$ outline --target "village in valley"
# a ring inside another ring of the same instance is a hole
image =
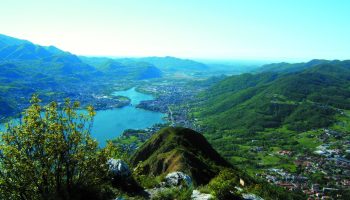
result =
[[[335,142],[327,142],[343,134],[334,130],[326,129],[322,129],[320,134],[313,139],[326,142],[316,147],[315,151],[305,154],[298,154],[297,151],[281,150],[275,153],[274,156],[279,157],[283,157],[294,160],[293,162],[296,167],[296,171],[292,172],[279,168],[269,168],[264,170],[256,175],[269,182],[280,186],[290,190],[298,190],[303,192],[308,195],[309,199],[336,199],[341,197],[342,191],[350,187],[350,161],[349,157],[350,149],[350,140],[338,140]]]
[[[308,143],[312,143],[315,145],[306,152],[299,152],[299,149],[281,149],[272,151],[265,147],[252,145],[250,151],[256,155],[264,153],[271,157],[282,160],[289,160],[295,168],[295,171],[290,169],[271,165],[258,164],[260,169],[256,176],[271,183],[285,188],[289,190],[294,190],[301,191],[308,195],[309,199],[336,199],[341,194],[342,190],[350,188],[350,140],[346,133],[333,130],[329,128],[322,129],[300,134],[302,136],[297,136],[301,141],[305,135]],[[155,97],[153,100],[142,101],[135,107],[147,110],[158,112],[166,113],[166,124],[156,124],[151,127],[141,130],[127,130],[118,138],[113,140],[115,144],[119,144],[125,150],[131,152],[135,151],[138,147],[160,129],[167,126],[180,126],[190,128],[202,132],[204,128],[199,125],[196,120],[191,114],[191,105],[199,93],[206,88],[197,84],[189,85],[186,81],[175,84],[168,80],[158,82],[154,82],[145,84],[138,84],[137,91],[144,93],[151,94]],[[106,96],[100,93],[99,95],[92,95],[93,100],[98,108],[104,109],[113,105],[124,106],[129,104],[130,102],[127,98]],[[258,140],[253,140],[252,144],[258,142]],[[83,100],[78,97],[77,100]]]
[[[313,151],[306,153],[299,153],[298,150],[281,150],[273,152],[268,152],[270,156],[292,160],[296,170],[291,171],[283,168],[271,167],[260,169],[256,176],[271,183],[285,188],[289,190],[298,190],[308,195],[309,199],[336,199],[341,194],[342,190],[350,187],[350,140],[337,140],[346,134],[340,132],[325,128],[307,136],[311,139],[317,140],[320,144]],[[200,126],[194,120],[190,113],[190,105],[186,102],[191,102],[198,93],[204,89],[201,87],[195,87],[189,88],[184,85],[179,84],[175,86],[171,84],[163,83],[155,85],[154,84],[144,85],[137,89],[143,92],[155,95],[156,99],[142,102],[136,107],[149,110],[167,113],[167,117],[168,125],[188,127],[198,131],[202,131]],[[144,130],[129,130],[124,132],[119,140],[117,138],[118,143],[122,144],[124,149],[131,151],[135,150],[155,132],[167,125],[163,124],[158,124]],[[264,152],[266,149],[259,146],[251,147],[251,151],[258,153]]]

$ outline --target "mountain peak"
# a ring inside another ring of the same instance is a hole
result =
[[[190,174],[193,178],[195,183],[199,185],[208,183],[210,180],[218,174],[221,168],[226,167],[230,167],[232,166],[216,152],[207,141],[202,134],[190,129],[177,127],[169,127],[161,130],[148,140],[134,155],[131,160],[132,164],[142,168],[143,173],[155,175],[155,176],[165,174],[176,171],[182,171]]]
[[[2,34],[0,34],[0,48],[11,45],[16,45],[29,44],[32,43],[26,40],[16,38]]]

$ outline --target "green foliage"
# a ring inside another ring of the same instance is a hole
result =
[[[175,200],[173,199],[180,200],[187,200],[191,199],[192,192],[192,188],[182,187],[174,187],[170,188],[166,188],[161,191],[160,191],[151,199],[156,200]]]
[[[219,155],[211,146],[201,134],[190,129],[178,127],[169,127],[161,130],[150,138],[147,142],[143,144],[131,158],[131,162],[133,166],[138,168],[139,174],[152,175],[156,176],[176,171],[181,171],[186,173],[191,176],[195,184],[199,185],[208,183],[210,179],[217,175],[222,167],[228,167],[231,165]]]
[[[313,128],[323,127],[327,127],[333,123],[334,121],[333,115],[336,113],[335,110],[329,107],[324,107],[307,103],[303,103],[295,109],[295,110],[291,115],[286,118],[285,123],[289,129],[299,131],[303,131],[310,130]]]
[[[314,151],[322,142],[318,136],[323,128],[331,128],[347,134],[349,117],[347,113],[350,103],[350,61],[326,61],[316,60],[305,64],[287,65],[280,70],[268,70],[263,73],[242,75],[229,77],[219,82],[199,96],[202,101],[194,103],[192,112],[198,124],[204,128],[206,136],[214,147],[224,156],[239,166],[247,168],[252,173],[261,169],[275,167],[294,172],[298,170],[293,161],[295,155],[304,155]],[[290,193],[280,188],[257,182],[246,189],[268,199],[302,199],[306,197],[299,192]],[[316,173],[310,178],[313,182],[324,183],[325,179],[321,175]],[[281,156],[276,153],[281,150],[288,150],[294,153],[289,156]],[[225,188],[226,184],[216,185]]]
[[[283,200],[292,199],[305,199],[305,196],[301,192],[297,193],[289,192],[282,188],[274,186],[268,183],[255,180],[252,179],[247,176],[237,172],[237,171],[230,169],[226,169],[221,171],[219,175],[213,179],[211,181],[208,185],[208,187],[213,195],[220,200],[233,199],[242,199],[242,193],[252,193],[262,197],[265,199],[279,199]],[[244,182],[244,187],[239,183],[241,178]],[[242,191],[240,191],[234,187],[240,187]]]
[[[323,185],[324,183],[324,185],[327,184],[328,181],[327,180],[325,177],[325,174],[321,173],[322,172],[319,172],[311,174],[311,178],[310,176],[311,181],[318,183]]]
[[[298,200],[307,199],[307,196],[301,191],[297,191],[291,192],[284,189],[280,187],[275,186],[265,182],[257,182],[247,188],[247,191],[258,195],[267,200],[276,200],[274,199],[283,200]]]
[[[192,113],[197,125],[201,127],[206,137],[218,152],[238,166],[246,168],[251,171],[265,168],[276,167],[292,171],[296,170],[293,160],[282,158],[275,153],[280,150],[289,150],[296,154],[303,154],[315,151],[315,147],[323,143],[317,138],[307,138],[305,133],[309,131],[316,132],[326,127],[343,132],[348,132],[348,115],[346,111],[350,104],[350,61],[327,61],[315,60],[308,63],[287,65],[283,63],[271,66],[275,69],[279,68],[283,71],[269,70],[264,70],[263,73],[237,75],[229,77],[217,83],[199,95],[200,101],[196,100],[192,105]]]
[[[105,185],[105,180],[108,169],[106,165],[108,149],[100,150],[96,141],[90,137],[91,122],[95,113],[92,107],[87,108],[89,114],[81,114],[77,112],[80,104],[76,102],[72,103],[67,99],[61,109],[59,109],[57,103],[53,102],[43,108],[38,97],[34,95],[31,101],[31,105],[23,114],[23,118],[19,124],[10,124],[5,132],[1,133],[2,142],[0,146],[1,151],[0,158],[0,165],[1,169],[0,178],[0,191],[1,199],[80,199],[90,195],[97,199],[106,197],[101,193],[108,193],[108,189]]]
[[[209,188],[208,184],[206,185],[202,185],[197,187],[196,189],[202,193],[209,194],[211,193],[211,189]]]
[[[157,186],[160,182],[160,178],[156,177],[155,177],[152,175],[148,175],[138,174],[140,175],[135,175],[134,174],[135,178],[140,185],[144,188],[153,188]]]
[[[144,188],[153,188],[159,185],[160,182],[164,179],[164,175],[156,176],[149,174],[144,174],[145,169],[144,168],[141,162],[137,164],[137,165],[134,169],[133,176],[134,176],[136,181]]]
[[[194,107],[193,112],[196,118],[201,119],[201,124],[217,130],[236,129],[240,129],[248,133],[254,133],[269,128],[274,128],[284,126],[292,130],[304,131],[316,128],[326,127],[333,123],[335,114],[337,109],[348,109],[350,103],[349,99],[350,95],[349,85],[350,75],[350,64],[348,61],[328,62],[323,63],[317,62],[319,65],[312,65],[300,71],[289,73],[274,73],[268,72],[257,74],[246,74],[229,77],[216,84],[210,89],[199,96],[204,100],[200,104]]]
[[[127,163],[129,166],[130,164],[129,160],[130,156],[129,152],[124,150],[121,146],[114,142],[110,141],[108,141],[105,148],[104,149],[105,153],[111,158],[120,159]]]
[[[235,186],[239,186],[239,178],[237,175],[237,173],[229,169],[228,169],[221,171],[219,175],[213,179],[212,179],[208,185],[208,187],[211,191],[214,196],[220,200],[233,199],[242,199],[240,196],[239,192],[235,188]]]

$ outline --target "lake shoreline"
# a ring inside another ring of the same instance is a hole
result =
[[[116,108],[105,110],[100,110],[96,111],[96,115],[94,119],[93,127],[91,133],[92,137],[96,138],[99,142],[102,147],[105,145],[108,140],[112,140],[122,135],[125,130],[132,129],[138,129],[140,130],[150,128],[156,124],[166,124],[166,113],[157,112],[136,107],[141,102],[147,100],[153,100],[155,97],[149,94],[145,94],[137,91],[136,87],[133,87],[126,90],[115,91],[110,95],[125,97],[130,99],[130,103],[127,105],[120,108]]]
[[[150,100],[155,99],[153,95],[146,94],[136,91],[135,86],[127,90],[116,91],[110,94],[117,97],[120,96],[125,97],[129,99],[128,104],[118,107],[106,109],[96,109],[96,114],[94,118],[92,127],[91,132],[91,136],[99,142],[100,147],[104,147],[108,140],[112,140],[122,135],[125,130],[132,129],[137,129],[141,130],[153,127],[153,125],[158,124],[164,124],[167,122],[165,113],[158,112],[147,110],[140,108],[135,107],[144,100]],[[5,124],[9,122],[18,118],[13,117],[5,122],[0,124],[0,131],[5,131]]]

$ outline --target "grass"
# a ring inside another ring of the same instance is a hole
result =
[[[238,145],[239,149],[242,150],[250,150],[251,148],[251,146],[245,145]]]
[[[119,140],[117,141],[121,144],[129,144],[127,145],[134,143],[140,143],[139,139],[135,136],[131,136],[123,138],[123,140]]]
[[[318,146],[322,144],[322,143],[318,138],[317,140],[317,135],[318,135],[322,132],[318,131],[308,131],[298,134],[298,137],[300,137],[296,139],[302,146],[307,148],[310,149],[314,149]]]
[[[277,152],[281,150],[281,148],[279,147],[270,147],[270,151],[273,152]]]
[[[350,110],[344,110],[344,114],[342,115],[340,114],[336,115],[336,120],[338,122],[334,124],[331,128],[335,130],[340,131],[348,132],[350,129]]]
[[[248,160],[247,158],[236,156],[232,156],[234,157],[230,157],[232,158],[230,159],[232,163],[240,163],[244,162]]]
[[[259,156],[261,159],[261,163],[264,165],[270,166],[277,165],[279,164],[280,160],[281,159],[276,156],[266,155],[263,156],[261,153]]]
[[[278,168],[281,168],[293,173],[296,172],[297,168],[295,164],[293,163],[286,163],[284,164],[280,164]]]

